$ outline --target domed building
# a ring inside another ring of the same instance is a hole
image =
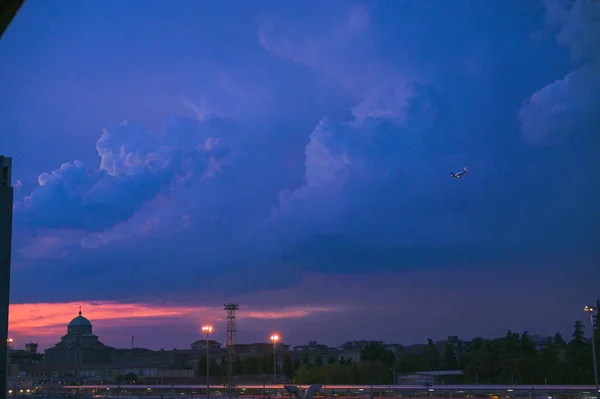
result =
[[[67,334],[61,337],[61,342],[57,343],[54,347],[46,349],[45,354],[45,359],[46,363],[74,364],[97,364],[110,363],[111,361],[114,348],[105,345],[99,341],[97,336],[93,334],[91,322],[83,316],[80,308],[79,315],[72,320],[67,327]]]

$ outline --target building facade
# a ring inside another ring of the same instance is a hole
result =
[[[11,171],[12,163],[11,158],[0,156],[0,395],[4,396],[7,391],[8,335],[8,320],[10,289],[11,251],[12,233],[13,189],[11,185]]]
[[[88,319],[82,316],[81,309],[78,315],[68,325],[67,330],[67,334],[62,337],[60,342],[45,351],[45,361],[49,364],[59,364],[78,365],[111,363],[114,349],[105,345],[98,340],[98,336],[94,335],[92,331],[92,325]]]

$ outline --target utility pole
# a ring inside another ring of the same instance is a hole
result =
[[[277,371],[276,350],[276,345],[280,338],[278,334],[272,334],[270,338],[273,343],[273,381],[275,385],[277,382]]]
[[[596,390],[595,392],[597,396],[599,389],[598,373],[597,366],[596,352],[595,343],[595,334],[593,318],[593,313],[599,310],[592,306],[585,306],[584,309],[585,312],[589,313],[590,317],[590,325],[592,329],[591,335],[592,347],[593,368],[595,385]]]
[[[209,335],[212,331],[213,330],[212,326],[207,325],[202,327],[202,332],[203,330],[206,334],[205,348],[206,350],[206,382],[207,398],[210,398],[210,384],[209,380],[210,376],[209,371]]]

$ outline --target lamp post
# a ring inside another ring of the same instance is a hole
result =
[[[273,364],[273,372],[274,384],[276,384],[277,373],[276,362],[276,345],[280,338],[278,334],[272,334],[270,338],[273,343],[273,353],[274,357]]]
[[[589,313],[590,319],[590,323],[592,330],[591,334],[592,346],[593,369],[596,391],[597,394],[599,390],[598,374],[596,355],[595,342],[595,338],[593,320],[593,313],[599,310],[592,306],[585,306],[584,309],[585,312]]]
[[[267,374],[263,373],[261,373],[260,378],[262,379],[263,383],[262,397],[264,398],[265,397],[266,389],[266,381],[268,377]]]
[[[206,380],[207,398],[211,397],[210,396],[209,367],[209,336],[213,329],[213,327],[209,325],[206,325],[202,327],[202,331],[205,332],[206,336],[205,346],[206,348]]]

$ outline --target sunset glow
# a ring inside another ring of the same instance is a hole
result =
[[[175,322],[185,322],[198,323],[197,331],[201,331],[200,320],[210,320],[214,322],[220,322],[224,320],[224,314],[221,307],[195,307],[176,305],[162,305],[138,303],[121,303],[110,301],[90,301],[86,302],[50,303],[16,304],[10,306],[9,327],[10,335],[14,337],[17,343],[31,340],[42,343],[50,343],[57,342],[61,336],[65,334],[67,324],[76,316],[81,305],[83,316],[91,321],[94,327],[94,331],[119,327],[131,327],[165,325]],[[283,308],[279,311],[254,309],[244,312],[244,319],[266,319],[271,320],[284,319],[303,318],[315,313],[336,311],[335,308],[318,307],[308,308]]]

